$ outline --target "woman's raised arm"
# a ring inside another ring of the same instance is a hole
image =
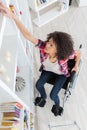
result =
[[[35,44],[39,43],[38,42],[38,39],[34,37],[22,23],[19,19],[16,14],[11,11],[9,7],[8,9],[1,1],[0,4],[0,12],[5,16],[13,20],[14,20],[15,23],[18,28],[26,39],[30,41]]]

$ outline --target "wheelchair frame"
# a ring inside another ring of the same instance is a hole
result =
[[[80,70],[82,62],[80,59],[79,67],[79,71],[77,75],[75,71],[72,72],[68,83],[67,86],[67,88],[65,90],[63,102],[63,109],[65,104],[65,103],[70,96],[72,92],[72,89],[76,88],[75,87],[76,81],[78,77]]]

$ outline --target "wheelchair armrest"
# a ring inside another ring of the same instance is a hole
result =
[[[72,82],[73,83],[76,77],[76,73],[77,72],[73,71],[72,70],[70,78],[70,82]]]
[[[75,79],[77,74],[76,73],[75,71],[72,71],[70,77],[70,82],[72,82],[73,83]],[[80,59],[79,64],[79,71],[82,63],[82,62]]]

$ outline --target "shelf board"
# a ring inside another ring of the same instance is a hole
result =
[[[1,12],[0,15],[0,47],[1,47],[3,36],[4,30],[5,28],[6,18],[2,16]]]
[[[59,12],[57,7],[41,15],[40,16],[40,22],[38,18],[37,18],[33,20],[34,24],[40,27],[44,25],[50,21],[54,19],[59,16],[68,11],[68,8],[64,9],[60,11]]]
[[[29,61],[33,59],[29,59],[28,55],[26,53],[26,47],[24,47],[23,43],[21,39],[22,38],[19,38],[18,43],[18,51],[19,49],[18,54],[18,60],[19,64],[23,65],[21,66],[27,66],[25,65],[31,66],[31,61]],[[31,52],[29,52],[29,55],[31,55]]]
[[[5,28],[6,21],[6,17],[4,17],[0,12],[0,47],[1,47],[3,36],[3,35]],[[4,3],[2,4],[9,5],[10,0],[7,0],[2,2]]]
[[[6,4],[9,5],[10,1],[11,0],[6,0]]]
[[[78,6],[82,7],[83,6],[87,6],[87,0],[76,0],[76,1],[78,5]]]
[[[29,109],[31,108],[27,105],[25,105],[27,104],[23,102],[13,91],[9,88],[8,87],[4,82],[0,80],[0,103],[6,102],[10,101],[8,102],[13,101],[11,102],[15,101],[20,102],[25,108],[31,112],[33,112]]]
[[[39,11],[45,8],[58,1],[59,0],[50,0],[42,4],[37,7],[37,11]]]
[[[29,9],[28,5],[28,1],[26,0],[21,2],[21,0],[18,0],[19,8],[21,12],[22,10],[22,14],[23,12],[27,12]]]
[[[10,20],[12,19],[6,18],[5,28],[4,31],[4,35],[8,35],[6,36],[10,35],[10,36],[14,35],[18,35],[18,30],[14,22],[15,21]]]
[[[2,68],[2,72],[0,74],[0,79],[9,86],[10,89],[13,90],[15,82],[16,67],[17,61],[17,36],[4,36],[3,39],[2,43],[3,41],[3,43],[1,47],[0,56],[0,67]]]
[[[1,82],[1,80],[0,80],[0,96],[1,98],[0,98],[0,103],[7,102],[9,101],[10,102],[10,101],[14,101],[14,98],[6,91],[6,89],[4,89],[1,87],[3,83]],[[4,86],[6,88],[6,87]],[[7,89],[8,89],[8,88]]]
[[[33,89],[32,91],[33,87],[33,75],[31,70],[28,65],[26,66],[19,66],[19,73],[18,71],[17,76],[22,77],[25,81],[25,86],[21,91],[15,92],[17,96],[18,95],[19,98],[29,106],[32,106],[33,104],[33,99],[31,99],[31,97],[34,98],[32,97]]]
[[[2,16],[2,14],[0,14],[0,49],[1,47],[1,46],[4,34],[5,35],[17,35],[18,33],[17,32],[17,28],[13,21],[8,18]]]

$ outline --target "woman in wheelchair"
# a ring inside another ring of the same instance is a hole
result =
[[[53,111],[54,115],[58,115],[58,114],[60,107],[60,101],[58,95],[58,94],[66,80],[70,75],[69,71],[68,70],[68,60],[71,59],[75,59],[75,65],[72,70],[76,71],[77,73],[78,69],[78,65],[80,60],[80,52],[78,51],[74,51],[73,46],[73,41],[70,35],[64,32],[60,32],[56,31],[52,33],[48,34],[47,39],[46,41],[43,41],[34,37],[22,23],[21,23],[16,14],[15,14],[0,2],[0,12],[4,15],[8,17],[13,20],[26,39],[30,41],[35,44],[35,46],[39,48],[40,52],[40,60],[43,67],[43,70],[40,77],[39,78],[36,84],[36,87],[40,94],[40,97],[36,97],[35,101],[35,105],[42,107],[45,105],[47,96],[46,93],[44,86],[49,80],[53,75],[54,74],[56,74],[56,79],[52,89],[50,93],[50,97],[54,102],[54,104],[52,108],[52,113]]]
[[[38,80],[36,84],[36,87],[40,94],[40,97],[36,97],[35,101],[35,105],[42,107],[45,105],[47,96],[46,93],[44,86],[45,84],[49,82],[50,78],[54,77],[56,74],[56,78],[54,84],[50,93],[50,97],[54,102],[54,104],[51,110],[54,114],[56,116],[58,115],[61,108],[60,105],[60,101],[58,95],[59,92],[63,86],[65,82],[70,75],[68,68],[68,61],[71,59],[75,59],[75,65],[72,69],[72,71],[76,71],[77,74],[78,70],[78,67],[80,59],[80,52],[78,51],[74,51],[73,46],[73,41],[70,35],[64,32],[59,32],[55,31],[55,32],[48,34],[47,39],[45,42],[39,39],[38,42],[38,44],[36,45],[40,50],[40,58],[42,66],[42,72],[39,79]]]

